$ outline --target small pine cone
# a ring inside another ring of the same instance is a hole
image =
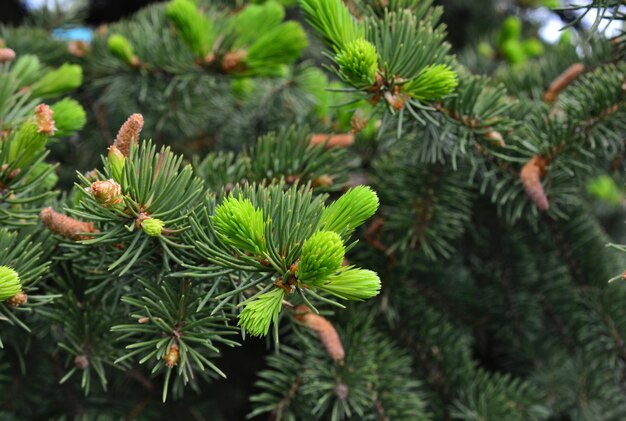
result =
[[[179,358],[179,348],[178,344],[174,343],[170,346],[168,353],[164,356],[164,360],[167,367],[171,368],[177,365]]]
[[[354,113],[351,118],[351,124],[352,132],[356,134],[362,131],[367,125],[369,121],[365,116],[361,109],[357,109]]]
[[[348,147],[354,143],[354,134],[350,133],[343,134],[337,134],[333,135],[323,134],[313,134],[310,140],[310,144],[314,146],[325,145],[326,148],[339,147],[345,148]]]
[[[42,103],[35,108],[35,114],[36,122],[38,126],[38,132],[51,136],[57,131],[53,117],[53,110],[47,105]]]
[[[331,322],[322,316],[311,313],[310,309],[305,306],[298,306],[295,310],[296,314],[295,318],[301,322],[310,329],[316,332],[328,355],[336,362],[343,363],[345,355],[344,349],[338,334]]]
[[[68,43],[68,52],[73,55],[77,57],[83,57],[92,50],[90,44],[85,41],[81,40],[73,40]]]
[[[118,204],[122,202],[121,187],[119,184],[112,179],[102,181],[96,181],[87,189],[89,193],[93,195],[97,202],[106,207],[110,207]]]
[[[544,101],[550,103],[555,102],[558,97],[559,93],[568,86],[584,72],[585,68],[584,64],[580,63],[575,63],[570,66],[557,77],[551,84],[544,94]]]
[[[68,239],[78,240],[92,238],[89,236],[80,235],[82,233],[94,233],[99,232],[91,222],[83,222],[57,212],[53,208],[48,207],[42,209],[40,213],[40,219],[47,228],[54,233]]]
[[[124,156],[128,156],[130,149],[132,143],[138,144],[139,136],[143,127],[144,122],[143,115],[136,113],[131,115],[121,127],[118,132],[113,144]]]
[[[523,186],[528,196],[538,208],[543,211],[547,210],[549,207],[549,203],[544,190],[541,180],[544,175],[547,163],[544,157],[539,156],[535,156],[524,165],[520,173],[520,178]]]
[[[16,55],[15,51],[9,48],[0,48],[0,64],[13,61],[15,59]]]
[[[27,303],[28,299],[28,296],[21,289],[19,292],[12,297],[7,300],[6,299],[6,304],[11,307],[16,308]]]
[[[74,363],[77,368],[82,370],[86,369],[89,365],[90,364],[89,360],[87,356],[83,354],[79,355],[77,355],[74,360]]]

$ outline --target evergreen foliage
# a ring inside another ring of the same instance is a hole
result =
[[[341,420],[619,420],[625,418],[626,250],[623,227],[626,114],[624,31],[610,40],[597,31],[601,22],[625,20],[621,2],[604,0],[558,10],[564,16],[577,12],[558,44],[541,43],[528,11],[554,2],[524,1],[505,11],[488,0],[465,26],[454,22],[472,2],[417,0],[338,0],[262,1],[174,0],[149,6],[122,21],[95,30],[90,43],[52,39],[49,30],[80,21],[80,15],[39,13],[21,27],[0,27],[0,419],[208,419]],[[594,8],[599,13],[587,31],[580,19]],[[457,26],[476,30],[460,46]]]

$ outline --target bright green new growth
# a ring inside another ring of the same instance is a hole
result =
[[[255,299],[247,303],[244,308],[239,317],[239,321],[238,325],[243,327],[248,333],[254,336],[262,336],[267,335],[270,325],[276,321],[281,310],[283,297],[285,293],[283,289],[278,288],[260,295]]]
[[[241,198],[229,197],[222,202],[215,210],[215,214],[211,217],[216,229],[217,233],[224,242],[242,251],[260,255],[266,250],[265,233],[265,222],[263,211],[254,207],[250,200]]]
[[[335,273],[341,268],[345,253],[345,248],[341,237],[336,233],[332,231],[319,231],[306,240],[302,248],[301,256],[301,260],[296,271],[296,277],[301,283],[316,285]]]
[[[285,16],[284,8],[279,4],[273,1],[269,1],[261,5],[248,5],[240,12],[233,17],[230,22],[230,30],[237,35],[233,45],[236,48],[242,48],[253,43],[261,35],[278,26],[283,20]]]
[[[500,48],[502,54],[505,58],[508,63],[513,64],[519,64],[525,62],[527,58],[523,45],[519,40],[515,39],[511,39],[503,43]]]
[[[504,22],[501,29],[498,39],[498,44],[501,48],[507,41],[520,38],[522,33],[522,22],[519,18],[514,16],[509,16]]]
[[[167,5],[167,15],[174,23],[182,38],[189,46],[196,57],[204,59],[209,55],[213,46],[215,36],[211,22],[200,12],[192,1],[186,0],[174,0]]]
[[[162,231],[165,225],[164,222],[156,218],[148,218],[142,222],[141,227],[144,232],[148,235],[152,237],[157,237],[161,236]]]
[[[22,286],[21,281],[17,272],[10,268],[6,266],[0,266],[0,302],[8,299],[16,295],[20,291]]]
[[[535,38],[530,38],[522,41],[522,47],[525,54],[529,57],[536,57],[541,56],[544,52],[544,45],[539,39]]]
[[[108,159],[108,166],[110,170],[110,177],[119,183],[122,183],[123,178],[123,174],[126,158],[120,150],[113,146],[109,148],[107,157]]]
[[[613,179],[609,175],[604,175],[588,181],[587,190],[590,194],[607,203],[614,205],[619,204],[622,200],[622,193]]]
[[[309,24],[319,33],[323,35],[327,44],[337,52],[345,49],[350,42],[364,38],[364,28],[353,17],[343,1],[331,0],[301,0],[301,7]]]
[[[54,114],[54,120],[57,131],[54,136],[60,137],[65,136],[84,127],[86,123],[86,114],[84,109],[75,99],[66,98],[52,105],[51,108]]]
[[[356,85],[370,85],[374,83],[378,66],[378,54],[374,45],[364,39],[358,39],[347,44],[345,48],[338,53],[335,59],[341,72],[346,78],[350,82]]]
[[[14,137],[10,142],[9,149],[9,162],[13,162],[16,168],[20,168],[23,167],[33,160],[43,149],[48,139],[47,135],[39,132],[37,124],[29,122],[22,125],[17,132]]]
[[[326,282],[318,287],[327,292],[342,299],[349,300],[354,300],[358,301],[368,299],[375,296],[379,293],[381,286],[380,280],[378,276],[375,272],[368,270],[356,268],[350,268],[342,272],[329,278]]]
[[[280,25],[260,35],[254,43],[248,49],[244,61],[248,73],[259,76],[282,76],[282,69],[284,65],[294,62],[300,55],[302,51],[308,44],[308,40],[302,26],[296,22],[291,21]]]
[[[332,204],[325,208],[320,219],[319,227],[322,229],[336,232],[342,235],[348,235],[357,227],[374,214],[378,208],[379,204],[379,199],[375,192],[368,186],[358,186],[348,191]]]
[[[119,34],[113,34],[108,39],[108,48],[111,53],[121,60],[130,65],[132,65],[136,60],[132,45],[128,39],[123,36]]]
[[[448,66],[443,64],[433,65],[424,68],[416,78],[409,81],[402,86],[402,91],[408,93],[410,96],[423,102],[429,102],[441,99],[453,92],[458,85],[458,80],[457,73]]]
[[[24,87],[33,84],[38,78],[42,68],[41,63],[37,56],[28,54],[21,56],[16,60],[11,72],[15,79],[18,87]]]
[[[32,95],[34,96],[43,98],[55,96],[57,95],[79,87],[82,83],[82,68],[78,65],[68,64],[66,63],[57,69],[49,71],[40,79],[32,85],[31,90]]]

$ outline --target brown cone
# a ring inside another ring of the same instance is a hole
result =
[[[52,232],[68,239],[78,240],[92,238],[89,236],[81,235],[81,233],[94,233],[99,232],[91,222],[83,222],[57,212],[50,207],[42,209],[40,213],[40,219],[47,228]]]
[[[121,127],[118,132],[113,144],[124,156],[128,156],[132,142],[137,145],[144,122],[143,115],[136,113],[131,115]]]

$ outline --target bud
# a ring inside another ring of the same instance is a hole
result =
[[[74,360],[75,367],[82,370],[86,369],[89,365],[90,363],[88,357],[84,354],[80,354],[82,355],[77,355]]]
[[[332,177],[328,175],[322,175],[312,180],[312,187],[329,187],[333,185],[334,181]]]
[[[90,44],[85,41],[81,40],[73,40],[68,43],[68,52],[73,55],[77,57],[81,58],[88,54],[91,50]]]
[[[334,390],[335,396],[337,396],[340,400],[344,401],[348,398],[349,394],[349,389],[347,385],[341,382],[335,386]]]
[[[365,116],[363,111],[359,107],[353,114],[350,121],[353,134],[360,133],[367,125],[369,121]]]
[[[494,144],[499,147],[504,147],[506,144],[503,137],[501,133],[495,130],[491,130],[485,134],[484,138],[490,141]]]
[[[109,37],[108,42],[108,48],[110,52],[118,58],[123,61],[127,64],[134,67],[138,66],[139,62],[138,57],[134,53],[133,48],[129,40],[123,36],[119,34],[114,34]]]
[[[165,363],[167,367],[172,368],[178,364],[179,358],[180,353],[178,344],[174,343],[172,343],[170,347],[168,352],[165,354],[164,359]]]
[[[542,184],[541,180],[545,173],[545,168],[547,164],[546,159],[540,156],[534,156],[522,167],[520,174],[520,178],[523,186],[527,194],[531,200],[537,207],[539,210],[544,211],[549,208],[549,203]]]
[[[425,67],[416,78],[410,80],[401,86],[401,90],[409,95],[413,98],[417,99],[423,102],[429,102],[439,100],[453,92],[458,85],[458,80],[457,73],[447,65],[441,64]]]
[[[112,179],[102,181],[96,181],[87,189],[90,194],[92,194],[97,202],[106,207],[110,207],[118,204],[122,202],[121,188],[119,184]]]
[[[108,161],[110,172],[111,177],[121,183],[123,176],[123,172],[126,158],[122,152],[113,144],[108,151]]]
[[[325,280],[331,275],[335,273],[341,268],[345,253],[345,248],[342,239],[336,232],[330,231],[318,231],[303,243],[301,254],[301,258],[296,271],[296,277],[300,282],[314,285]]]
[[[53,110],[47,105],[42,103],[36,107],[35,112],[35,117],[38,127],[38,132],[45,134],[49,136],[53,136],[57,130],[55,126],[55,122],[53,116]]]
[[[124,156],[128,156],[130,149],[132,143],[137,144],[139,139],[139,136],[143,127],[144,122],[143,115],[136,113],[131,115],[121,127],[118,132],[113,144]]]
[[[349,43],[336,55],[335,60],[339,66],[340,73],[344,76],[345,79],[355,85],[373,85],[376,78],[376,73],[378,66],[378,56],[376,47],[365,39],[358,39]]]
[[[375,272],[368,270],[348,267],[342,272],[336,275],[331,276],[321,285],[316,285],[321,289],[329,293],[342,299],[359,301],[377,296],[381,287],[381,283],[379,277]]]
[[[149,217],[141,222],[141,227],[144,232],[148,235],[152,237],[157,237],[161,236],[161,234],[165,225],[162,221],[156,218]]]
[[[0,48],[0,64],[13,61],[16,57],[16,55],[15,51],[9,48]]]
[[[66,63],[57,69],[49,71],[36,82],[32,85],[31,90],[32,95],[36,97],[52,97],[79,87],[82,83],[82,68],[78,65],[68,64]]]
[[[69,239],[78,240],[91,238],[91,236],[82,235],[82,233],[95,233],[99,232],[91,222],[83,222],[57,212],[53,209],[49,207],[42,209],[40,213],[40,219],[45,226],[52,232],[65,238]]]
[[[16,308],[21,306],[27,303],[28,299],[28,296],[21,289],[19,292],[12,297],[7,300],[6,299],[6,304],[12,308]]]
[[[325,208],[320,219],[319,228],[330,231],[334,231],[340,234],[351,232],[374,214],[378,208],[379,204],[379,200],[376,194],[370,187],[364,186],[358,186],[349,190],[337,200]]]
[[[0,301],[4,301],[12,297],[13,297],[21,291],[22,284],[18,274],[16,271],[6,266],[0,266]]]
[[[336,362],[343,363],[345,352],[340,338],[332,323],[322,316],[314,314],[311,311],[308,307],[302,305],[295,308],[296,313],[295,318],[317,334],[328,355]]]
[[[242,61],[246,58],[246,52],[243,50],[238,50],[236,51],[232,51],[227,53],[224,57],[222,63],[222,69],[228,73],[243,69]]]

